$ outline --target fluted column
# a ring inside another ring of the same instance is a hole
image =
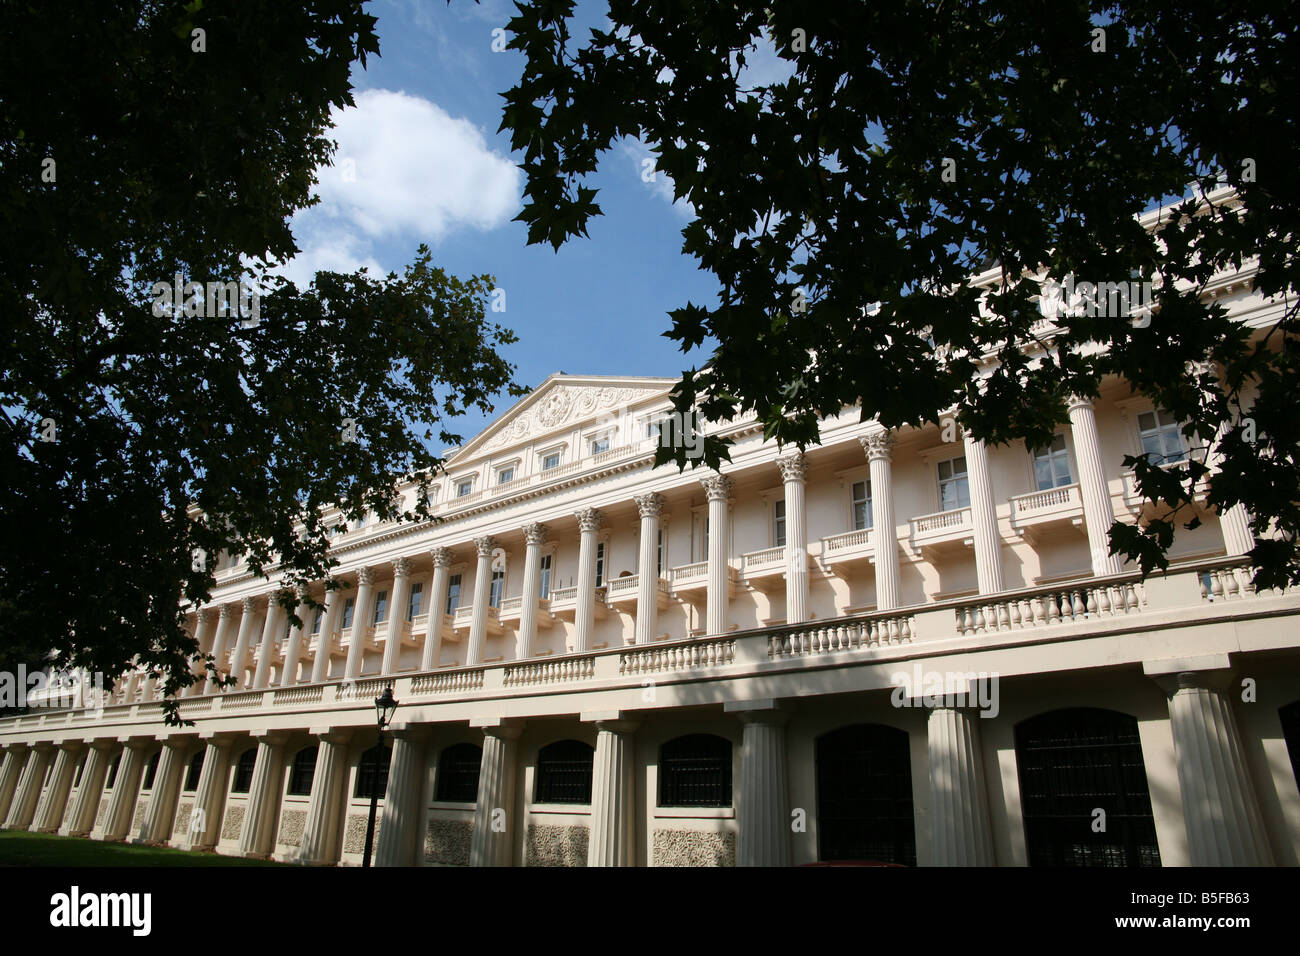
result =
[[[344,675],[346,679],[353,680],[360,675],[363,664],[366,639],[373,613],[371,607],[373,596],[374,572],[370,567],[361,567],[358,572],[358,587],[355,602]]]
[[[791,862],[791,822],[788,794],[788,775],[785,725],[789,715],[769,702],[746,702],[725,707],[728,711],[737,712],[744,722],[738,816],[737,866],[789,866]]]
[[[247,597],[242,600],[242,614],[235,646],[230,659],[229,672],[236,682],[235,687],[244,690],[247,686],[244,677],[244,672],[253,635],[259,601],[252,597]]]
[[[636,644],[648,644],[655,639],[657,627],[658,595],[658,582],[657,551],[659,520],[663,507],[663,497],[656,492],[634,497],[640,517],[640,533],[638,567],[638,592],[634,639]]]
[[[451,553],[445,546],[432,549],[433,571],[428,618],[428,628],[422,654],[421,671],[432,671],[436,666],[442,639],[442,624],[448,597],[450,575]]]
[[[1122,570],[1122,558],[1109,552],[1109,530],[1114,521],[1114,513],[1101,456],[1099,436],[1093,405],[1086,397],[1072,394],[1067,404],[1076,461],[1079,469],[1079,482],[1093,573],[1098,576],[1116,574]]]
[[[271,666],[277,655],[277,642],[280,634],[283,630],[286,618],[286,610],[280,602],[280,591],[270,596],[258,655],[253,685],[254,689],[266,689],[270,682]]]
[[[489,535],[474,539],[477,557],[472,615],[467,654],[467,666],[475,666],[481,663],[484,655],[486,642],[492,567],[492,553],[495,547],[495,539]]]
[[[181,777],[185,770],[185,753],[193,740],[192,736],[171,737],[164,743],[143,825],[138,838],[141,843],[165,844],[172,836],[171,830],[175,818],[177,797],[180,789]]]
[[[284,662],[280,676],[279,685],[283,687],[291,686],[297,682],[297,672],[303,652],[307,620],[312,611],[305,599],[310,595],[306,588],[300,588],[298,594],[299,599],[294,612],[300,623],[291,626],[285,653]]]
[[[195,638],[198,645],[200,655],[205,655],[211,652],[216,616],[209,608],[200,608],[196,613],[196,623]],[[203,663],[201,659],[192,665],[191,670],[197,680],[181,692],[183,696],[189,697],[196,696],[203,692],[205,683]]]
[[[1000,537],[986,445],[966,432],[964,439],[968,476],[978,586],[980,594],[994,594],[1004,590],[1002,570]]]
[[[728,505],[733,486],[732,479],[723,475],[715,475],[700,480],[707,497],[709,518],[708,551],[707,603],[706,619],[708,635],[718,635],[727,631],[730,584],[727,559],[728,555]]]
[[[534,522],[524,526],[525,550],[524,575],[519,629],[517,635],[516,659],[528,660],[532,655],[536,637],[539,601],[541,548],[546,539],[548,529],[545,524]]]
[[[1191,866],[1257,866],[1273,864],[1252,780],[1246,762],[1231,702],[1224,689],[1229,677],[1208,672],[1182,672],[1175,676],[1175,686],[1168,705]]]
[[[790,624],[807,621],[809,617],[808,605],[809,597],[806,502],[806,458],[801,452],[792,452],[778,459],[777,464],[783,478],[786,531],[785,552],[786,580],[786,621]]]
[[[513,829],[516,754],[521,725],[499,721],[483,728],[484,740],[471,846],[470,866],[510,866],[512,861],[515,836]]]
[[[230,633],[234,626],[232,605],[227,604],[220,607],[211,653],[214,661],[214,665],[218,675],[224,662],[223,658],[230,641]],[[211,694],[217,689],[216,678],[209,675],[204,683],[203,694]]]
[[[352,731],[344,730],[312,730],[318,741],[318,753],[313,779],[307,817],[300,849],[300,862],[311,865],[332,865],[338,861],[339,849],[337,836],[338,824],[345,800],[343,788],[347,774],[347,745]]]
[[[635,864],[634,838],[636,814],[636,792],[633,784],[636,722],[614,719],[596,721],[597,742],[594,760],[591,817],[587,866],[630,866]]]
[[[42,789],[46,772],[53,755],[54,746],[49,743],[39,743],[34,745],[24,768],[3,829],[27,829],[31,824]]]
[[[91,741],[67,825],[64,830],[68,836],[86,837],[92,831],[103,794],[105,780],[111,761],[111,755],[117,743],[111,740]]]
[[[3,765],[0,765],[0,821],[6,820],[21,779],[30,752],[26,744],[9,744],[4,749]]]
[[[407,558],[400,558],[393,562],[394,580],[390,603],[381,673],[385,675],[390,675],[399,672],[402,638],[410,592],[411,561]]]
[[[141,777],[145,767],[145,751],[155,742],[151,739],[141,740],[125,740],[121,759],[106,815],[103,836],[106,841],[122,840],[126,838],[133,819],[140,790]]]
[[[1239,503],[1219,512],[1220,526],[1227,556],[1244,555],[1254,548],[1255,540],[1250,525],[1250,513]],[[1221,470],[1223,457],[1218,449],[1224,435],[1232,426],[1232,421],[1223,421],[1220,426],[1206,457],[1206,464],[1210,470],[1210,481]],[[1195,362],[1189,364],[1189,371],[1196,375],[1211,374],[1218,380],[1217,363]],[[1213,392],[1206,390],[1211,399],[1218,398],[1217,390]]]
[[[992,866],[994,862],[982,755],[979,742],[978,719],[965,709],[939,706],[930,710],[927,727],[930,801],[933,838],[933,866]]]
[[[590,650],[594,625],[594,608],[595,602],[597,533],[601,526],[603,515],[598,509],[588,508],[576,512],[580,533],[578,571],[576,588],[574,653],[583,653]]]
[[[328,679],[334,634],[338,627],[338,621],[344,598],[339,589],[331,589],[326,592],[321,624],[316,645],[311,678],[312,683],[319,683]]]
[[[876,600],[877,610],[891,610],[900,606],[899,564],[892,480],[892,450],[896,440],[891,432],[880,432],[860,438],[860,443],[868,459],[870,476]]]
[[[427,726],[392,729],[393,747],[374,861],[374,866],[412,866],[415,861],[415,848],[418,840],[417,825],[421,814],[420,799],[424,774],[424,746]]]
[[[248,806],[241,831],[239,847],[241,855],[248,857],[265,857],[270,854],[278,817],[280,790],[279,785],[283,759],[284,737],[277,733],[265,733],[257,737],[258,747],[248,801]]]
[[[181,845],[187,849],[212,849],[218,842],[224,810],[231,744],[229,737],[214,736],[207,740],[205,754],[196,790],[190,823]]]
[[[83,746],[78,740],[61,744],[58,749],[49,787],[36,815],[32,827],[33,831],[52,833],[58,830],[62,822],[77,763]]]

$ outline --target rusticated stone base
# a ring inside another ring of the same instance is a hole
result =
[[[223,822],[221,836],[222,840],[236,840],[240,838],[243,821],[245,816],[246,808],[241,805],[233,805],[227,808]]]
[[[364,853],[365,840],[369,814],[351,814],[347,819],[344,837],[343,850],[344,854],[360,854]],[[376,815],[374,835],[374,845],[377,846],[382,826],[382,813]]]
[[[431,819],[427,828],[424,849],[424,862],[433,864],[463,866],[469,865],[473,826],[472,821]]]
[[[735,867],[736,855],[735,833],[692,830],[666,830],[661,829],[653,831],[652,852],[652,866]]]
[[[307,811],[296,809],[284,809],[281,815],[277,840],[278,844],[296,847],[300,847],[304,833],[307,816]]]
[[[589,830],[586,826],[570,825],[566,826],[529,824],[527,832],[526,865],[542,867],[586,867],[588,858]]]

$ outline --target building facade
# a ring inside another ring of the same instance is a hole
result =
[[[1112,518],[1135,521],[1144,508],[1121,458],[1143,452],[1175,461],[1190,453],[1176,423],[1115,380],[1093,401],[1077,400],[1050,448],[987,447],[947,423],[888,432],[850,408],[823,423],[821,444],[802,453],[764,441],[759,426],[743,419],[715,426],[736,443],[723,473],[653,465],[670,379],[553,375],[453,456],[435,486],[436,522],[347,526],[334,541],[342,590],[312,592],[324,609],[299,608],[304,627],[290,629],[272,581],[225,561],[210,605],[190,614],[197,640],[239,683],[226,692],[200,682],[179,706],[189,728],[162,725],[157,690],[142,673],[121,679],[103,709],[39,709],[0,721],[0,818],[10,827],[327,865],[361,861],[371,789],[381,798],[375,857],[380,865],[780,865],[858,859],[912,865],[1296,865],[1300,844],[1300,592],[1254,592],[1241,557],[1253,544],[1244,513],[1200,511],[1201,527],[1178,534],[1169,572],[1145,579],[1105,551]],[[1243,271],[1208,290],[1259,331],[1275,323],[1281,307],[1255,296]],[[387,749],[377,753],[373,699],[390,683],[399,704]]]

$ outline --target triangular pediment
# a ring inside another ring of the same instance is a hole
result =
[[[666,396],[677,380],[666,378],[557,375],[551,376],[536,389],[519,400],[498,419],[453,455],[448,462],[460,462],[517,445],[540,440],[551,434],[561,434],[576,424],[604,415],[616,415],[620,409],[652,397]]]

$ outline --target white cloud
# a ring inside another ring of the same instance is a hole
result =
[[[685,199],[675,199],[675,182],[667,173],[656,169],[656,156],[650,150],[648,145],[640,139],[626,138],[620,144],[621,151],[632,159],[637,176],[644,185],[673,206],[674,210],[687,219],[695,215],[694,205]]]
[[[366,264],[378,271],[373,249],[375,241],[400,240],[413,247],[422,241],[433,245],[460,229],[490,230],[510,220],[521,206],[522,174],[507,157],[490,149],[482,131],[466,119],[455,118],[430,100],[397,91],[378,89],[357,93],[355,107],[333,113],[334,129],[328,134],[339,143],[333,166],[319,170],[317,192],[322,202],[296,216],[292,226],[303,252],[281,271],[290,276],[310,275],[313,268],[354,269]]]

